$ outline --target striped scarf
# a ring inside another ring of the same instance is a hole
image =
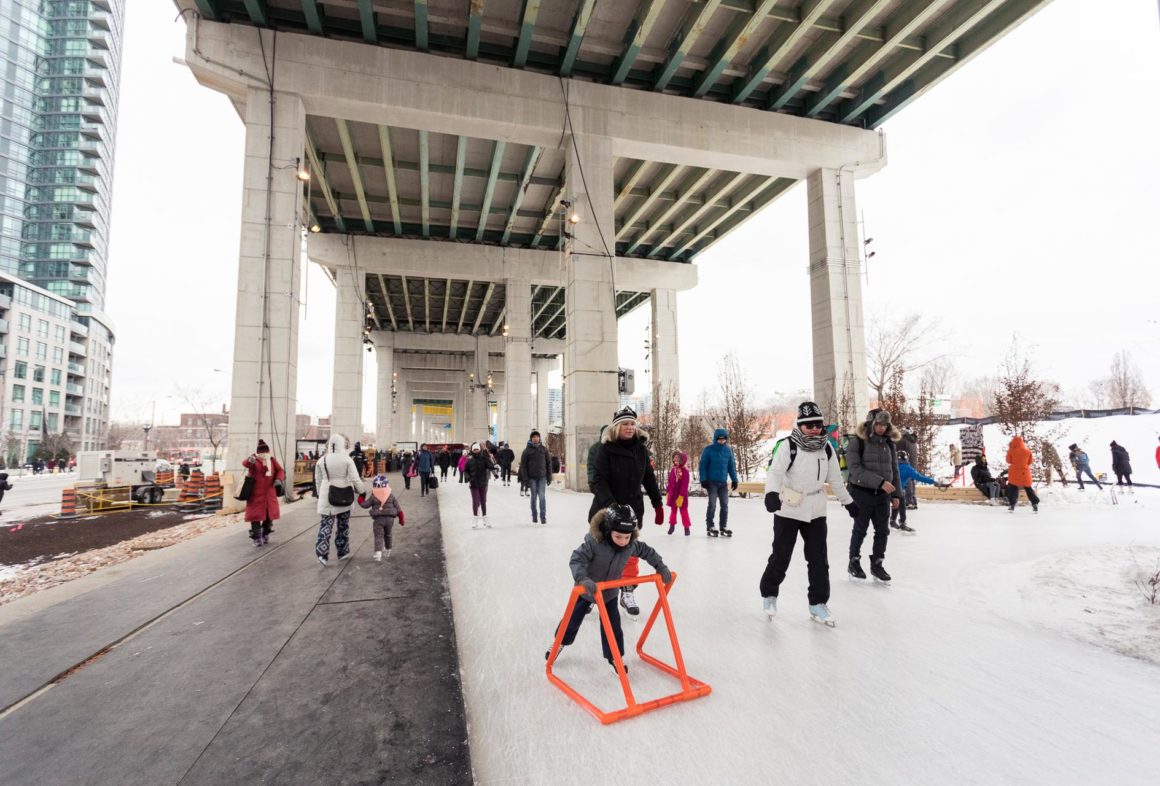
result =
[[[827,438],[824,432],[820,434],[808,436],[803,434],[798,426],[795,426],[790,435],[790,440],[806,451],[814,451],[821,450],[825,445]]]

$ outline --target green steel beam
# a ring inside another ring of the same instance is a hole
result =
[[[532,173],[542,152],[542,148],[535,146],[530,146],[526,155],[519,184],[516,189],[509,215],[501,241],[501,245],[507,245],[518,216],[518,210],[524,199],[529,185]]]
[[[476,233],[476,242],[481,241],[485,232],[495,188],[496,180],[501,165],[506,142],[497,140],[494,146],[490,169],[491,173],[487,181],[482,202],[482,209]]]
[[[668,220],[687,204],[687,200],[702,189],[712,178],[718,174],[718,170],[706,169],[684,186],[678,198],[674,200],[670,206],[664,210],[654,219],[649,222],[649,227],[644,230],[632,241],[624,252],[625,255],[629,255],[644,242],[646,238],[662,228]]]
[[[464,295],[463,303],[456,331],[457,334],[461,333],[464,320],[467,311],[474,282],[468,279]]]
[[[563,184],[562,176],[555,177],[532,176],[531,185],[551,187],[557,187]],[[464,166],[463,173],[464,178],[474,178],[486,180],[490,175],[490,169],[481,169]],[[396,171],[408,171],[419,173],[419,161],[408,161],[395,159],[393,165]],[[432,163],[428,164],[430,173],[455,176],[455,166]],[[363,156],[359,159],[364,166],[377,167],[384,167],[384,160],[371,156]],[[510,172],[501,172],[496,179],[500,182],[508,182],[515,183],[519,181],[520,174]],[[333,159],[342,160],[341,154],[321,153],[320,160],[325,163]]]
[[[778,198],[798,182],[792,179],[784,178],[775,178],[768,188],[764,189],[749,205],[751,213],[756,213]],[[714,221],[710,242],[717,242],[748,219],[747,217],[739,214],[734,214],[726,218]],[[694,243],[707,236],[704,231],[700,231],[694,239]],[[698,253],[701,249],[692,250],[691,255]]]
[[[465,55],[467,59],[474,60],[478,58],[483,9],[485,0],[469,0],[468,22],[466,40]]]
[[[674,249],[668,256],[668,260],[674,260],[683,252],[690,248],[701,239],[706,236],[722,223],[731,217],[740,212],[741,207],[755,200],[764,192],[775,184],[780,179],[775,177],[761,179],[742,192],[738,199],[732,200],[732,207],[722,212],[706,225],[700,228],[681,245]]]
[[[844,12],[842,19],[845,28],[841,34],[823,33],[791,69],[790,77],[786,83],[771,90],[768,108],[772,110],[780,110],[855,39],[861,31],[865,27],[890,4],[891,0],[858,0]]]
[[[306,21],[308,29],[313,33],[319,35],[323,34],[323,13],[318,5],[317,0],[301,0],[302,11]]]
[[[421,209],[422,204],[421,199],[400,196],[398,202],[400,206]],[[429,202],[430,209],[450,211],[452,205],[450,201],[431,198]],[[389,205],[389,198],[367,193],[366,198],[368,206]],[[460,212],[482,212],[482,204],[460,201]],[[493,203],[489,209],[489,215],[501,215],[506,223],[508,212],[508,207],[496,205],[493,199]],[[357,195],[334,191],[335,200],[340,203],[344,200],[357,201]],[[519,218],[531,219],[540,218],[540,211],[519,210]],[[671,201],[673,197],[673,191],[668,191],[658,197],[658,201]],[[693,204],[699,204],[699,200],[693,199]]]
[[[564,292],[564,287],[557,287],[532,316],[532,323],[534,327],[542,314],[547,310],[560,294]]]
[[[925,35],[927,48],[924,52],[908,52],[891,60],[886,66],[870,77],[862,87],[860,95],[841,106],[838,114],[842,123],[849,123],[854,121],[934,58],[939,52],[948,47],[1004,4],[1005,0],[973,0],[965,4],[953,6]]]
[[[923,3],[913,2],[907,4],[890,18],[891,25],[888,34],[883,35],[880,40],[866,40],[850,55],[846,57],[826,80],[823,89],[815,95],[806,98],[805,115],[815,117],[840,98],[844,91],[861,80],[883,59],[902,47],[906,41],[934,15],[943,9],[951,0],[927,0]]]
[[[383,294],[389,318],[391,322],[393,330],[398,331],[397,321],[391,303],[390,294],[386,284],[386,280],[382,274],[376,274]]]
[[[595,0],[582,0],[574,17],[569,35],[569,41],[561,60],[559,71],[560,75],[566,77],[570,75],[578,54],[582,40],[592,15]]]
[[[195,4],[199,15],[203,18],[211,20],[216,20],[217,14],[217,0],[195,0]]]
[[[713,15],[721,4],[722,0],[708,0],[697,13],[688,15],[688,20],[677,32],[670,44],[669,53],[654,81],[653,90],[663,91],[685,58],[705,29]]]
[[[415,28],[415,44],[418,49],[425,52],[429,48],[428,37],[428,4],[427,0],[414,0]]]
[[[614,211],[621,206],[622,202],[629,196],[636,195],[647,196],[647,193],[638,195],[635,191],[637,185],[646,173],[651,163],[641,160],[636,163],[629,173],[627,178],[621,185],[614,199]]]
[[[616,236],[616,240],[622,240],[636,222],[652,205],[659,197],[660,192],[669,187],[669,185],[685,172],[686,165],[674,165],[651,191],[649,196],[642,200],[624,221]]]
[[[265,0],[244,0],[244,4],[251,20],[256,26],[269,27],[269,19],[267,5]]]
[[[526,65],[528,53],[541,4],[541,0],[523,0],[523,6],[520,25],[520,31],[513,59],[513,67],[522,68]]]
[[[546,205],[542,221],[530,244],[533,247],[539,244],[540,240],[556,213],[556,207],[564,197],[565,186],[561,185],[553,197]]]
[[[429,146],[428,131],[419,129],[420,182],[421,200],[421,217],[422,237],[430,237],[430,207],[429,202],[430,198],[429,169]]]
[[[702,98],[714,85],[720,76],[750,39],[772,10],[777,0],[761,0],[746,20],[733,26],[713,49],[709,56],[709,67],[694,80],[693,96]]]
[[[463,177],[467,146],[467,137],[459,136],[457,140],[457,148],[455,169],[449,234],[451,239],[456,239],[458,228],[460,202],[462,191]]]
[[[359,15],[364,41],[368,43],[377,43],[377,31],[375,17],[375,13],[373,9],[373,0],[358,0]]]
[[[367,231],[376,232],[370,214],[369,207],[366,197],[358,164],[349,131],[346,121],[337,117],[335,120],[347,165],[362,215]]]
[[[742,103],[763,83],[766,76],[777,67],[821,17],[834,0],[804,0],[798,12],[798,18],[795,23],[782,23],[776,28],[772,37],[751,61],[746,76],[735,82],[732,91],[732,99],[734,103]]]
[[[725,198],[751,176],[747,173],[733,173],[720,188],[704,200],[702,205],[692,212],[680,223],[675,225],[665,237],[660,238],[654,246],[647,252],[646,257],[654,257],[660,254],[664,247],[671,242],[675,242],[677,237],[682,235],[721,200]]]
[[[627,76],[640,51],[651,32],[664,6],[664,0],[646,0],[638,10],[626,32],[623,51],[613,65],[613,71],[610,83],[614,85],[622,84]]]
[[[325,169],[320,161],[314,144],[308,132],[305,136],[306,153],[313,171],[313,178],[322,190],[323,196],[340,231],[347,232],[342,216],[327,180]]]
[[[378,125],[377,128],[382,156],[382,163],[388,188],[394,231],[397,236],[402,234],[401,216],[395,170],[395,164],[393,160],[392,147],[390,139],[389,127],[384,125]]]
[[[476,335],[485,312],[495,289],[495,282],[489,282],[485,292],[470,335]]]
[[[874,107],[866,114],[867,124],[872,128],[876,128],[940,81],[952,71],[960,68],[999,38],[1045,6],[1051,0],[1017,0],[1010,3],[974,27],[954,43],[956,60],[937,59],[929,63],[910,80],[906,82],[888,96],[884,105]]]
[[[409,286],[406,276],[400,276],[405,307],[410,331],[414,332],[413,316],[409,293]]]

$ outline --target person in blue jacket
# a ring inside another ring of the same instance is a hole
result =
[[[434,469],[435,463],[433,454],[429,451],[426,444],[422,444],[416,457],[417,471],[419,475],[421,483],[420,484],[421,496],[429,494],[429,485],[430,477]]]
[[[708,505],[706,521],[707,534],[712,537],[718,537],[718,531],[714,526],[714,514],[719,500],[721,513],[719,520],[720,534],[728,537],[732,537],[732,531],[727,528],[728,516],[728,499],[730,490],[736,490],[738,486],[738,478],[733,451],[728,444],[728,431],[722,427],[714,430],[712,444],[706,446],[702,451],[699,464],[699,475],[700,485],[708,491]]]
[[[909,462],[909,454],[905,451],[898,451],[898,468],[901,487],[906,488],[908,483],[912,480],[916,482],[942,487],[936,480],[917,471]],[[891,527],[907,533],[913,533],[917,531],[907,525],[906,505],[901,505],[891,509],[890,519],[889,523]]]

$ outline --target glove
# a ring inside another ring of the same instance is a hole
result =
[[[704,489],[708,489],[708,482],[706,481],[701,481],[700,483],[700,487]]]
[[[767,511],[773,513],[778,511],[781,507],[780,494],[777,492],[768,492],[765,496],[765,507]]]
[[[844,506],[847,511],[852,518],[856,518],[858,511],[858,506],[852,502]]]
[[[654,508],[654,523],[659,525],[663,523],[664,519],[663,508],[659,506]]]
[[[738,481],[735,480],[731,482],[731,490],[735,492],[738,488]]]
[[[359,494],[357,497],[357,501],[359,505],[362,505],[365,501],[365,494]]]
[[[284,493],[284,487],[282,481],[275,481],[274,486],[277,495],[281,497]]]
[[[589,600],[595,602],[596,596],[596,583],[590,579],[582,579],[579,583],[585,590],[585,597]]]
[[[685,497],[683,496],[678,496],[675,501],[675,507],[680,508],[684,507]]]
[[[400,526],[404,526],[405,524],[404,519],[404,515],[403,511],[399,511],[398,516],[398,521]]]
[[[661,565],[657,566],[656,571],[660,576],[663,582],[666,586],[670,584],[672,580],[672,575],[670,570],[662,563]]]

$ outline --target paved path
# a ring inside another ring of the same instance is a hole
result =
[[[216,532],[130,564],[116,580],[96,579],[89,586],[63,589],[56,604],[35,596],[0,609],[0,752],[4,784],[313,783],[471,783],[471,769],[435,496],[420,499],[415,491],[402,493],[408,524],[396,530],[395,552],[384,564],[373,563],[369,520],[364,514],[352,520],[352,559],[323,569],[312,557],[316,517],[308,500],[287,510],[268,549],[252,549],[240,528]]]

